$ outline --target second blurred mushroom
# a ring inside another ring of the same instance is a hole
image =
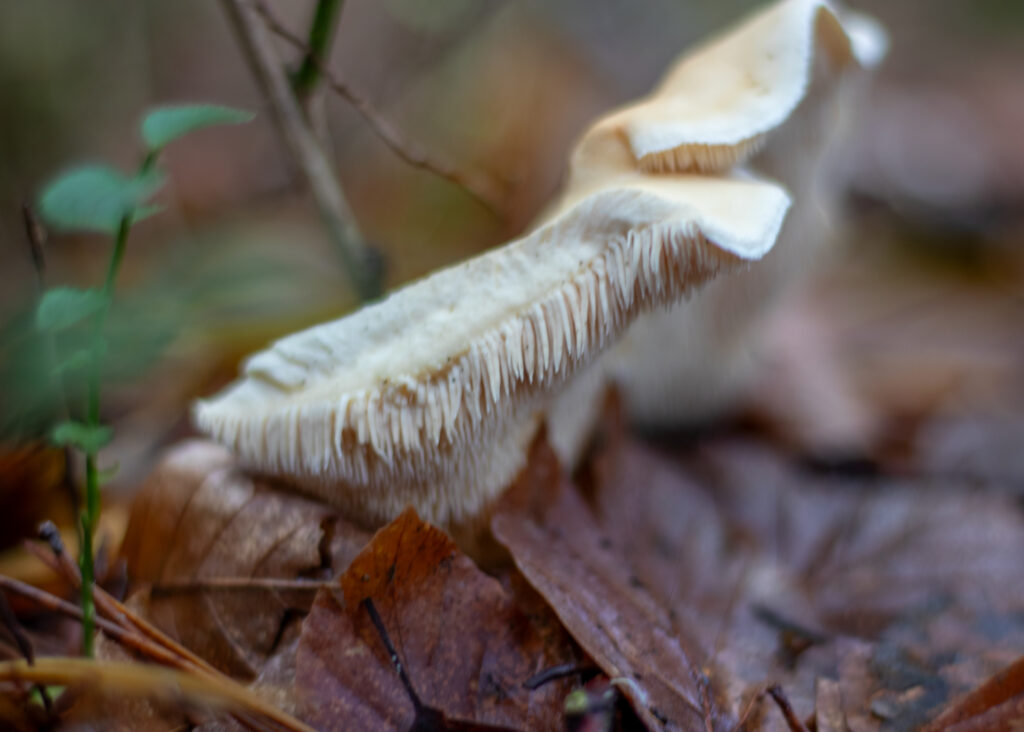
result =
[[[645,103],[628,107],[599,124],[589,134],[624,134],[641,163],[652,169],[722,171],[738,162],[784,185],[795,199],[775,249],[756,266],[708,286],[687,302],[639,318],[601,365],[623,390],[626,407],[635,422],[662,427],[704,420],[729,407],[752,381],[768,318],[780,296],[821,259],[829,238],[836,190],[828,174],[831,153],[851,115],[864,70],[877,64],[885,53],[886,37],[876,23],[862,16],[837,11],[832,4],[815,0],[789,0],[768,8],[737,29],[680,62]]]

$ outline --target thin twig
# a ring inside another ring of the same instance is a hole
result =
[[[808,732],[807,728],[802,721],[798,719],[788,699],[779,685],[773,685],[767,689],[767,694],[774,700],[783,716],[791,732]]]
[[[532,691],[550,682],[573,676],[585,677],[594,675],[600,671],[596,666],[585,666],[575,663],[568,663],[548,668],[532,676],[521,684],[526,689]]]
[[[377,632],[389,655],[390,660],[415,709],[416,715],[420,715],[425,706],[416,692],[399,655],[393,644],[385,626],[371,598],[364,598],[361,603],[367,612]]]
[[[312,727],[268,704],[247,688],[226,677],[212,679],[186,672],[144,664],[55,657],[40,659],[34,667],[22,661],[0,663],[0,680],[64,685],[91,685],[104,686],[119,693],[145,698],[170,697],[217,707],[236,712],[236,719],[244,722],[251,713],[258,714],[288,732],[315,732]],[[256,724],[255,729],[267,729],[265,724]]]
[[[447,161],[439,159],[403,137],[399,130],[382,116],[369,99],[335,76],[321,59],[316,62],[319,66],[319,72],[327,86],[349,103],[367,123],[376,136],[398,157],[411,166],[431,173],[445,179],[461,188],[497,218],[504,219],[503,202],[505,197],[503,187],[483,174],[472,175],[460,170]],[[272,32],[303,52],[310,58],[308,45],[300,38],[283,26],[270,11],[263,0],[253,0],[254,7]]]
[[[198,670],[216,674],[216,669],[191,651],[167,636],[142,618],[135,614],[97,585],[93,587],[96,606],[101,614],[120,626],[132,629],[162,647],[186,660]],[[66,580],[72,587],[81,588],[81,576],[75,563],[71,561],[63,547],[59,534],[50,522],[45,522],[40,531],[40,535],[50,546],[54,556],[49,556],[30,541],[26,543],[27,548]]]
[[[38,288],[41,293],[45,288],[45,281],[46,261],[44,243],[44,231],[29,203],[23,201],[21,205],[22,216],[27,240],[29,245]]]
[[[381,294],[382,287],[376,264],[377,259],[359,231],[331,164],[308,125],[271,42],[265,25],[251,4],[243,0],[220,0],[252,70],[270,104],[277,127],[289,150],[306,177],[321,214],[337,247],[356,291],[363,301],[373,300]]]
[[[96,627],[116,641],[150,659],[206,680],[210,683],[237,686],[245,693],[249,692],[201,658],[167,636],[112,597],[99,586],[94,586],[96,606],[101,616],[96,618]],[[80,586],[81,580],[77,565],[67,556],[58,532],[48,521],[39,532],[51,547],[53,554],[48,555],[33,543],[26,543],[31,551],[73,586]],[[5,586],[50,608],[81,620],[83,614],[79,607],[12,579],[0,576],[0,586]],[[251,712],[266,718],[289,732],[308,732],[311,728],[284,712],[252,695],[249,705]],[[232,712],[235,718],[250,729],[262,730],[267,727],[244,712]]]
[[[182,657],[148,639],[136,631],[122,627],[105,618],[100,617],[95,620],[98,629],[114,641],[150,660],[185,672],[200,675],[218,682],[227,678],[215,671],[199,667]],[[45,609],[67,616],[81,622],[83,615],[80,607],[39,589],[13,579],[0,575],[0,587],[34,601]],[[261,732],[267,728],[260,720],[252,718],[252,714],[244,712],[232,712],[233,716],[246,727]]]
[[[15,614],[11,608],[5,593],[0,592],[0,618],[14,640],[19,651],[29,665],[33,665],[35,661],[34,649],[31,640],[25,632]],[[38,683],[34,687],[39,695],[48,716],[53,716],[53,705],[48,691],[44,685]]]
[[[105,618],[96,618],[96,624],[98,629],[117,642],[130,649],[138,652],[149,659],[178,668],[191,670],[192,666],[176,655],[147,639],[138,633],[124,628]],[[44,609],[71,618],[80,622],[82,618],[82,611],[80,607],[63,599],[15,579],[0,575],[0,587],[34,602]]]
[[[314,580],[271,578],[215,577],[199,579],[161,582],[152,586],[150,593],[155,597],[181,593],[234,590],[287,591],[314,592],[335,583]]]

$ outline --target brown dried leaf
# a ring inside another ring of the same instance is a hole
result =
[[[529,580],[551,604],[572,634],[610,676],[639,672],[638,686],[656,708],[682,700],[680,717],[668,719],[686,729],[724,723],[743,714],[760,689],[781,683],[800,720],[817,713],[821,724],[847,725],[852,729],[917,729],[956,695],[969,690],[1024,651],[1024,591],[1018,581],[1020,556],[1024,556],[1024,516],[1007,496],[943,490],[877,476],[828,475],[806,471],[771,449],[731,437],[713,437],[675,449],[674,457],[626,438],[619,427],[606,428],[585,473],[589,506],[569,486],[549,491],[554,503],[538,515],[514,506],[495,517],[493,527]],[[747,726],[779,728],[783,719],[767,707],[755,707]],[[643,693],[629,696],[643,715]],[[658,722],[658,715],[646,714],[648,726]],[[644,672],[653,665],[662,678]]]
[[[777,627],[758,620],[755,610],[764,605],[785,610],[785,619],[794,627],[808,625],[808,633],[813,635],[813,618],[802,614],[800,603],[787,602],[794,591],[767,558],[760,556],[741,531],[729,524],[713,497],[692,477],[649,447],[612,435],[592,463],[593,500],[597,519],[607,539],[607,546],[617,554],[630,573],[633,586],[644,588],[675,621],[700,641],[701,654],[694,660],[703,668],[712,669],[717,694],[732,714],[739,714],[756,690],[787,678],[786,660],[780,652]],[[801,708],[809,705],[810,695],[787,687],[785,691],[791,702]]]
[[[194,441],[176,448],[157,468],[135,501],[123,550],[133,582],[151,584],[143,613],[161,628],[225,672],[247,678],[255,677],[273,652],[290,619],[310,606],[312,591],[282,591],[252,587],[211,589],[205,585],[220,578],[296,578],[325,576],[352,551],[352,545],[364,543],[368,534],[336,519],[332,509],[258,481],[243,472],[227,450],[207,442]]]
[[[1020,729],[1020,725],[1024,720],[1024,656],[987,680],[977,688],[955,701],[924,728],[923,732],[937,732],[950,729],[1007,730]]]
[[[557,486],[552,502],[541,519],[512,511],[496,513],[491,525],[496,537],[511,553],[518,568],[550,604],[568,631],[615,682],[648,727],[660,729],[729,729],[735,720],[713,695],[713,671],[702,666],[708,654],[661,604],[639,583],[571,485]],[[541,445],[531,457],[531,466],[556,460],[548,447]]]
[[[38,707],[34,709],[25,704],[23,699],[19,699],[10,689],[4,689],[0,696],[0,728],[14,732],[36,732],[45,725],[45,716],[42,709]]]
[[[441,531],[420,521],[411,509],[377,533],[368,547],[355,559],[340,580],[343,599],[334,591],[321,590],[303,626],[296,664],[296,686],[311,723],[324,729],[409,730],[417,719],[415,707],[363,602],[371,600],[396,650],[400,662],[422,704],[444,715],[450,726],[454,720],[524,729],[559,729],[561,724],[561,701],[567,690],[566,682],[554,682],[528,692],[522,683],[542,669],[576,660],[576,654],[554,615],[540,607],[524,614],[498,582],[479,571]]]
[[[0,443],[0,549],[5,549],[17,543],[20,539],[33,536],[37,525],[43,520],[71,519],[70,492],[62,489],[66,469],[64,451],[46,444],[30,443],[17,446]]]
[[[968,628],[970,618],[980,619],[994,614],[1008,617],[1024,608],[1024,589],[1017,580],[1020,556],[1024,556],[1024,516],[1008,496],[936,488],[929,483],[896,482],[891,479],[818,476],[802,472],[767,450],[748,443],[723,441],[701,448],[692,464],[731,530],[745,536],[756,554],[769,557],[788,578],[801,603],[812,609],[823,630],[875,639],[911,618],[920,623],[941,616],[948,623],[957,618]]]

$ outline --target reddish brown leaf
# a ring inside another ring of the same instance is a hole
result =
[[[913,729],[927,721],[956,693],[968,690],[1024,649],[1024,592],[1016,579],[1024,549],[1024,515],[1004,496],[937,490],[881,478],[818,474],[805,471],[770,449],[731,437],[711,438],[676,451],[675,459],[632,441],[613,427],[605,432],[585,474],[592,505],[584,504],[570,486],[548,488],[554,504],[541,512],[511,508],[495,517],[494,529],[526,576],[555,609],[569,630],[610,676],[636,672],[649,699],[684,699],[683,710],[701,711],[679,723],[685,728],[705,727],[708,718],[728,720],[743,713],[761,688],[780,683],[800,720],[818,712],[856,728]],[[837,677],[843,705],[826,707],[818,680]],[[762,707],[748,722],[777,729],[784,722],[778,712]],[[644,673],[651,665],[677,685],[651,683]]]
[[[923,732],[936,732],[949,729],[1011,729],[1011,721],[1017,721],[1017,730],[1024,719],[1024,656],[988,679],[980,686],[958,699],[927,725]]]
[[[576,661],[576,655],[552,613],[536,607],[528,614],[521,612],[498,582],[479,571],[442,532],[420,521],[410,509],[378,533],[340,579],[341,593],[321,590],[304,624],[297,657],[296,688],[306,705],[308,720],[323,729],[408,730],[416,720],[416,710],[364,602],[371,601],[397,653],[397,657],[421,703],[449,720],[526,729],[558,729],[561,723],[561,701],[567,690],[566,682],[553,682],[530,692],[522,686],[527,679],[547,667]]]
[[[784,680],[789,674],[779,645],[780,621],[793,637],[798,628],[805,628],[804,636],[791,638],[795,645],[818,636],[813,617],[803,613],[801,598],[767,557],[760,556],[746,536],[728,521],[711,495],[691,476],[653,450],[635,442],[610,436],[603,451],[595,458],[592,472],[596,515],[610,546],[630,572],[632,585],[642,586],[675,621],[676,627],[683,627],[701,641],[702,654],[695,661],[702,667],[716,668],[715,688],[733,714],[739,714],[756,689]],[[810,707],[812,696],[809,688],[786,688],[787,695],[800,710]],[[773,622],[765,622],[759,611],[771,607]]]
[[[123,549],[133,581],[151,585],[144,612],[152,621],[222,670],[242,677],[254,677],[274,650],[286,624],[296,613],[310,607],[313,591],[284,592],[272,589],[250,587],[209,589],[205,583],[218,579],[323,577],[352,552],[352,544],[363,543],[369,535],[337,520],[330,508],[257,481],[241,471],[227,450],[207,442],[192,442],[178,447],[160,464],[136,500]]]
[[[706,654],[647,591],[640,587],[605,534],[601,532],[590,510],[570,485],[562,485],[542,520],[512,511],[497,514],[491,524],[496,537],[511,553],[519,569],[550,604],[570,633],[616,683],[648,727],[671,729],[726,729],[733,723],[729,713],[712,697],[712,678],[701,664]],[[554,460],[548,448],[535,452],[531,460]]]
[[[0,549],[5,549],[26,537],[33,536],[37,525],[44,519],[59,520],[73,515],[70,509],[70,491],[61,489],[65,474],[65,451],[42,444],[34,443],[16,447],[4,444],[0,445]]]

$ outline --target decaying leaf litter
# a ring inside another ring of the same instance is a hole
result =
[[[1007,495],[934,490],[912,481],[812,474],[766,442],[740,434],[706,437],[684,448],[646,445],[627,434],[612,406],[585,471],[570,481],[542,440],[535,444],[528,468],[494,520],[495,534],[514,562],[480,571],[440,532],[407,513],[376,535],[353,560],[353,547],[329,549],[326,567],[314,550],[311,563],[282,575],[229,552],[157,569],[143,600],[165,604],[153,618],[171,632],[183,632],[194,651],[248,681],[256,692],[319,728],[361,719],[367,728],[408,729],[418,717],[521,729],[558,728],[566,693],[581,679],[603,672],[651,728],[731,729],[741,717],[753,728],[784,728],[781,716],[762,696],[768,686],[779,685],[801,718],[840,719],[851,728],[915,729],[1015,659],[1024,648],[1016,567],[1024,541],[1021,512]],[[135,530],[173,546],[174,493],[212,489],[209,476],[169,467],[175,489],[154,480],[141,498],[147,514],[173,519],[148,525],[133,519],[126,558],[144,568]],[[310,547],[365,542],[366,534],[343,522],[330,529],[314,519]],[[260,525],[259,487],[221,514],[239,529]],[[260,647],[265,657],[241,673],[218,649]],[[414,704],[366,607],[370,599],[418,701]],[[547,668],[571,668],[570,677],[527,691],[522,684]],[[278,502],[281,515],[299,514],[310,505],[296,496]],[[1012,701],[1018,673],[987,704]],[[306,618],[281,616],[282,598],[294,593],[292,606]],[[259,626],[278,623],[277,645],[269,645]],[[214,480],[239,481],[237,469],[228,465]],[[275,577],[280,584],[249,582],[245,577]],[[277,547],[265,545],[261,554],[272,558]]]
[[[135,654],[219,679],[212,689],[111,664],[91,675],[73,664],[5,667],[4,679],[41,679],[84,687],[64,718],[70,724],[146,718],[172,728],[187,722],[265,728],[360,724],[383,729],[485,729],[559,727],[573,687],[603,681],[630,703],[592,710],[589,720],[655,728],[712,729],[780,727],[786,698],[794,711],[787,722],[823,729],[915,728],[938,715],[934,728],[1010,728],[1019,714],[1020,601],[1014,580],[1021,533],[1019,509],[1008,494],[962,490],[978,473],[969,465],[940,483],[943,446],[928,429],[917,431],[923,444],[875,453],[875,472],[812,471],[764,434],[738,430],[644,443],[624,426],[613,394],[591,448],[571,478],[542,439],[535,440],[513,492],[495,507],[492,525],[497,542],[481,571],[439,531],[406,512],[371,539],[332,508],[294,495],[272,481],[254,479],[222,449],[198,442],[181,449],[158,469],[137,502],[124,549],[137,588],[128,606],[198,653],[200,660],[160,639],[114,604],[105,632],[136,649]],[[944,418],[929,422],[934,403],[911,403],[911,415],[942,436]],[[39,704],[24,713],[16,704],[10,711],[12,725],[28,728],[43,718]],[[985,476],[998,486],[1013,485],[1013,464]],[[206,667],[206,662],[251,686],[254,697]],[[110,701],[110,696],[139,696],[129,712]],[[105,644],[109,658],[125,658],[123,648]],[[220,709],[232,709],[232,723],[216,719]],[[548,674],[561,679],[535,685]]]

